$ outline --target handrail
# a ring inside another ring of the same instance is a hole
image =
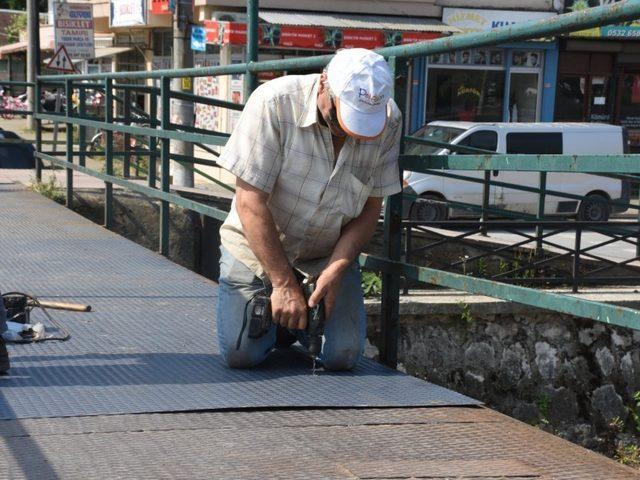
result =
[[[182,162],[190,168],[197,164],[216,165],[215,161],[171,153],[170,140],[190,141],[216,157],[219,153],[206,145],[225,146],[228,134],[208,131],[198,127],[173,124],[170,115],[170,100],[176,99],[239,111],[244,106],[223,100],[205,98],[189,93],[171,91],[169,79],[176,78],[282,71],[318,70],[327,64],[333,55],[322,56],[174,70],[170,69],[151,71],[39,76],[35,86],[37,99],[44,85],[61,85],[68,98],[75,87],[80,91],[80,107],[77,112],[70,111],[68,102],[64,114],[42,113],[37,103],[34,115],[39,124],[36,134],[37,157],[67,170],[67,202],[71,205],[73,185],[71,171],[77,170],[105,181],[105,225],[110,228],[113,220],[113,185],[118,185],[160,200],[160,252],[167,256],[169,248],[169,204],[173,203],[220,220],[225,219],[227,213],[170,192],[169,165],[170,160]],[[402,193],[388,197],[385,205],[384,258],[360,257],[366,266],[383,271],[382,334],[385,343],[380,346],[380,359],[389,365],[396,365],[400,275],[431,283],[579,315],[608,323],[640,329],[640,312],[553,294],[422,267],[401,262],[402,214]],[[487,150],[407,136],[403,141],[433,145],[464,155],[401,155],[399,168],[413,171],[454,170],[484,171],[483,214],[492,212],[502,214],[503,210],[490,208],[488,200],[491,185],[499,184],[490,180],[491,170],[540,172],[538,216],[509,213],[522,218],[537,219],[538,227],[544,219],[544,198],[554,192],[546,189],[546,172],[576,172],[625,176],[640,174],[639,155],[526,155],[498,154]],[[640,0],[622,0],[618,3],[562,15],[551,19],[507,26],[489,31],[441,38],[426,42],[382,48],[376,51],[386,57],[396,81],[394,95],[401,110],[405,104],[403,96],[407,91],[407,58],[553,36],[606,24],[623,22],[640,18]],[[123,177],[128,175],[130,157],[138,151],[127,142],[131,135],[149,137],[149,149],[142,154],[148,162],[147,186],[113,175],[113,158],[123,156]],[[128,92],[135,90],[149,93],[149,127],[134,125],[130,106],[124,101],[124,124],[114,124],[114,102],[119,100],[113,93],[119,89]],[[42,151],[41,120],[67,123],[67,140],[66,159]],[[106,131],[105,174],[85,167],[86,126]],[[105,91],[105,119],[87,118],[83,98],[90,87]],[[161,88],[117,83],[115,79],[161,79]],[[72,143],[72,125],[79,125],[80,149],[75,151]],[[124,151],[114,149],[114,132],[124,133]],[[477,208],[469,203],[450,201],[448,205],[455,208]],[[574,268],[579,264],[579,255],[587,250],[577,247]],[[160,188],[156,188],[158,164],[161,172]],[[538,230],[536,239],[541,243],[544,235]],[[90,83],[98,79],[103,83]],[[79,163],[73,161],[77,154]]]
[[[464,34],[411,44],[381,48],[376,51],[385,57],[407,58],[441,53],[468,48],[474,48],[534,38],[548,37],[598,26],[633,20],[640,17],[640,3],[636,0],[622,0],[616,4],[596,7],[581,11],[565,14],[549,19],[527,22],[498,28],[485,32]],[[326,66],[334,55],[322,55],[298,59],[287,59],[219,66],[179,69],[166,69],[149,72],[122,72],[81,75],[80,74],[39,76],[39,80],[49,80],[125,78],[129,79],[172,78],[204,76],[213,76],[251,72],[255,73],[307,69],[315,69]]]

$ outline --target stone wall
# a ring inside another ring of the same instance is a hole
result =
[[[584,446],[611,454],[615,449],[616,441],[629,443],[640,436],[640,427],[633,418],[633,412],[640,414],[633,397],[640,389],[640,332],[561,314],[475,297],[475,301],[456,300],[412,306],[406,302],[401,308],[399,361],[406,372],[482,400],[491,407],[525,422],[538,426]],[[369,304],[369,338],[374,343],[378,342],[379,321],[376,305]]]

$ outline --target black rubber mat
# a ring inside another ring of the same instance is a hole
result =
[[[10,346],[12,366],[10,376],[0,377],[0,419],[270,407],[322,407],[470,405],[478,402],[456,393],[388,369],[369,360],[363,361],[354,372],[311,374],[310,365],[294,351],[277,352],[261,368],[241,371],[227,369],[220,360],[215,339],[216,284],[207,280],[132,242],[125,239],[34,193],[0,187],[0,291],[19,290],[46,297],[92,304],[92,313],[52,312],[73,335],[70,341]]]

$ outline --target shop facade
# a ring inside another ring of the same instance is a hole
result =
[[[640,22],[631,22],[626,24],[601,27],[574,33],[561,41],[555,117],[557,121],[595,122],[616,124],[626,127],[631,151],[635,153],[640,152]],[[568,12],[584,7],[584,3],[568,0],[565,5]],[[599,6],[600,0],[591,0],[589,6]]]
[[[523,122],[552,121],[554,112],[555,89],[558,60],[558,42],[554,40],[544,40],[509,44],[492,47],[462,50],[414,60],[412,66],[412,84],[409,131],[414,131],[427,123],[437,120],[491,122]],[[541,20],[556,16],[555,12],[528,12],[504,10],[482,10],[467,8],[444,8],[442,20],[447,25],[458,28],[464,32],[476,32],[536,19]]]

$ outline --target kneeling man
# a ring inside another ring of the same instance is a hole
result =
[[[366,323],[357,257],[375,231],[384,197],[401,191],[397,159],[401,134],[401,114],[391,97],[393,85],[392,75],[383,57],[366,49],[339,50],[322,74],[284,76],[261,85],[250,97],[218,163],[237,177],[236,193],[229,215],[220,230],[222,246],[217,314],[218,337],[221,353],[230,368],[248,368],[257,365],[288,335],[308,346],[305,330],[308,309],[324,299],[327,320],[319,359],[326,370],[348,370],[355,366],[363,353]],[[247,306],[254,295],[262,291],[270,293],[273,325],[261,338],[249,338],[246,324]],[[316,290],[307,303],[294,273],[293,266],[315,278]]]

